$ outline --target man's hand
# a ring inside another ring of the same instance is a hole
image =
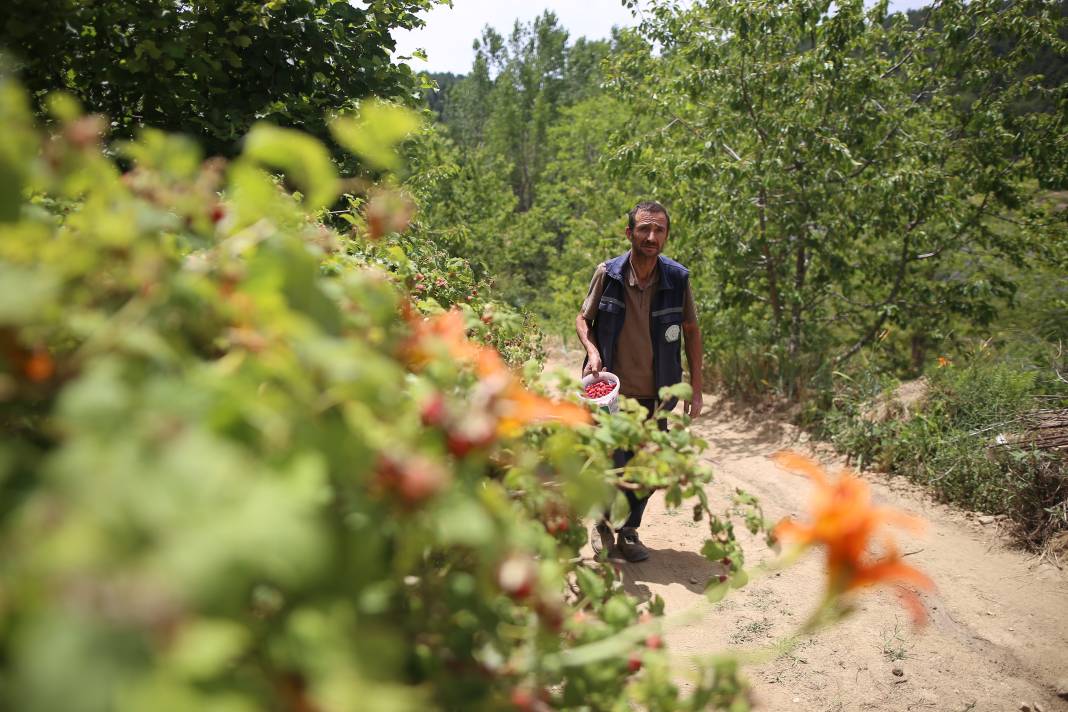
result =
[[[587,352],[588,356],[587,362],[583,370],[583,376],[590,374],[599,375],[600,371],[602,370],[603,366],[599,353],[595,350],[591,350]]]
[[[685,411],[693,420],[700,416],[703,405],[703,396],[700,390],[695,390],[691,400],[685,402]]]
[[[600,355],[599,351],[590,334],[591,324],[587,322],[582,313],[579,313],[576,319],[576,332],[580,342],[586,350],[587,354],[587,360],[582,372],[583,377],[589,374],[598,375],[603,368],[603,364]]]

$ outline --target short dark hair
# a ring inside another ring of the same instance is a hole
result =
[[[628,214],[628,229],[633,231],[636,223],[636,216],[639,211],[646,211],[646,212],[663,214],[666,219],[668,233],[670,230],[670,217],[665,207],[657,201],[640,201]]]

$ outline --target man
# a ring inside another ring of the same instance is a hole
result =
[[[680,337],[684,336],[693,398],[685,404],[686,411],[693,419],[700,415],[702,404],[702,346],[687,268],[661,255],[669,235],[670,220],[666,209],[656,201],[639,202],[628,214],[628,226],[625,233],[632,249],[597,266],[576,324],[578,336],[587,353],[583,374],[608,370],[620,377],[620,394],[639,400],[653,418],[658,410],[670,411],[677,404],[675,399],[658,404],[659,388],[681,382],[682,374]],[[603,519],[597,523],[592,541],[595,550],[617,548],[627,561],[635,562],[647,559],[650,551],[641,543],[637,533],[649,496],[639,498],[632,490],[624,490],[631,510],[616,539],[609,523]],[[613,457],[615,467],[623,467],[634,454],[618,450]],[[666,429],[666,420],[658,419],[659,428]]]

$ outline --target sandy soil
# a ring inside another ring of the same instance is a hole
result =
[[[856,612],[846,621],[807,640],[787,654],[747,669],[759,710],[949,710],[954,711],[1067,710],[1068,702],[1056,693],[1068,687],[1068,572],[1011,547],[995,522],[983,525],[976,515],[937,503],[905,480],[866,473],[877,504],[892,506],[925,519],[929,524],[921,536],[894,532],[907,560],[933,578],[939,591],[923,597],[931,620],[923,630],[913,630],[907,614],[890,589],[863,594]],[[726,508],[735,487],[757,495],[768,519],[804,514],[810,487],[805,477],[783,470],[767,457],[784,447],[809,452],[835,468],[842,461],[826,446],[811,449],[795,428],[758,413],[734,412],[726,401],[705,395],[705,415],[692,426],[711,444],[707,455],[716,471],[716,482],[708,489],[714,507]],[[790,569],[752,582],[715,605],[704,604],[702,620],[667,633],[668,647],[677,658],[682,685],[691,655],[714,653],[728,648],[753,650],[766,647],[795,630],[818,601],[823,585],[822,558],[816,551]],[[671,613],[701,604],[703,583],[714,569],[699,553],[706,529],[685,511],[666,512],[661,494],[653,496],[640,532],[643,540],[654,551],[649,561],[621,566],[627,591],[642,598],[659,593]],[[743,534],[750,565],[772,557],[761,540]],[[553,364],[572,367],[577,361],[568,354],[554,353]]]

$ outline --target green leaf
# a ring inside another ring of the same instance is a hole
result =
[[[215,676],[244,651],[250,641],[249,633],[243,626],[229,621],[219,620],[198,620],[181,628],[178,638],[170,652],[170,663],[182,674],[194,679],[207,679]]]
[[[305,197],[304,202],[309,209],[315,210],[328,206],[339,195],[339,185],[335,168],[325,147],[317,140],[299,131],[281,128],[265,123],[257,123],[252,128],[245,140],[243,155],[251,160],[282,171],[299,186]]]
[[[48,94],[46,98],[45,103],[48,112],[52,117],[61,122],[67,122],[76,120],[84,113],[81,105],[77,98],[65,91],[55,91]]]
[[[154,129],[144,129],[140,134],[137,141],[120,144],[121,153],[137,163],[139,168],[147,170],[157,170],[172,178],[189,179],[194,178],[200,167],[202,158],[199,146],[188,137],[170,134]]]
[[[660,399],[677,398],[683,400],[688,400],[692,398],[692,387],[687,383],[682,382],[669,386],[662,387],[659,392]]]
[[[586,567],[579,567],[576,571],[578,584],[584,595],[592,601],[598,602],[603,599],[606,591],[605,585],[601,577]]]
[[[720,601],[724,598],[731,588],[729,582],[722,582],[710,587],[705,593],[706,598],[712,603],[716,603]]]
[[[727,555],[727,550],[715,541],[711,539],[706,540],[702,548],[702,555],[710,561],[718,561]]]
[[[28,323],[43,317],[48,308],[58,297],[60,282],[55,276],[42,268],[32,269],[0,263],[0,284],[4,285],[0,293],[0,324],[13,325]]]
[[[338,143],[374,167],[383,170],[395,170],[399,165],[399,157],[395,149],[398,144],[419,128],[421,121],[417,114],[408,109],[377,100],[364,103],[357,116],[339,116],[330,123],[330,130]]]
[[[611,597],[606,603],[603,610],[603,620],[614,628],[620,629],[633,623],[636,617],[633,606],[625,595],[618,594]]]
[[[740,588],[745,586],[749,581],[749,574],[743,569],[737,569],[731,577],[729,583],[732,588]]]
[[[473,546],[482,546],[492,540],[495,533],[492,521],[483,508],[463,495],[458,494],[443,499],[435,514],[438,537],[443,545],[453,544]]]

